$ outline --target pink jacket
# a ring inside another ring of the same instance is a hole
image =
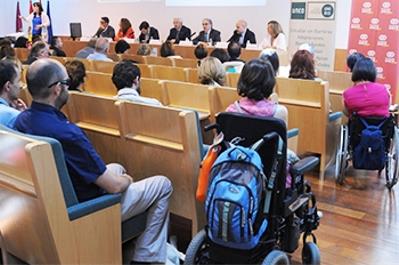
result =
[[[381,84],[375,83],[369,83],[362,83],[349,88],[345,90],[343,94],[343,98],[345,106],[350,114],[356,112],[360,116],[380,116],[389,117],[390,94],[385,86]]]

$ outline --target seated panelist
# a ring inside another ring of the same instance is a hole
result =
[[[237,21],[236,25],[236,29],[233,33],[233,34],[228,41],[229,42],[236,42],[240,44],[242,48],[246,47],[248,41],[252,44],[256,44],[256,39],[255,35],[252,31],[247,28],[247,23],[246,21],[241,19],[242,20]]]
[[[208,42],[212,44],[216,42],[220,42],[221,40],[221,35],[220,31],[213,29],[213,23],[211,19],[207,18],[204,18],[202,22],[203,29],[195,39],[193,39],[193,44],[195,45],[199,42]]]
[[[188,40],[186,39],[191,40],[191,29],[183,25],[183,22],[181,18],[174,18],[173,20],[173,24],[174,26],[170,31],[169,35],[167,39],[177,44],[181,41]]]

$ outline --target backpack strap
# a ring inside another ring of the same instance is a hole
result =
[[[359,117],[360,120],[364,127],[366,128],[370,126],[366,121],[364,118]],[[381,128],[386,121],[386,119],[384,119],[379,125],[375,126],[377,129],[381,129]]]
[[[284,159],[283,155],[283,151],[284,143],[281,137],[279,136],[278,135],[278,140],[277,155],[273,162],[271,173],[270,177],[266,184],[266,191],[264,205],[263,213],[265,214],[269,214],[270,209],[271,199],[275,184],[275,180],[277,176],[278,170],[280,166],[282,159]]]

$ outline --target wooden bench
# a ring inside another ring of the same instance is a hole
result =
[[[318,71],[318,75],[321,79],[329,82],[329,90],[331,107],[332,111],[338,111],[342,112],[344,110],[343,101],[342,95],[345,89],[353,86],[353,83],[351,79],[351,73],[345,72],[334,72]]]
[[[191,83],[200,83],[198,75],[198,69],[196,68],[187,68],[185,69],[186,75],[186,80],[184,81]]]
[[[298,128],[300,132],[298,147],[298,152],[303,153],[310,152],[320,154],[320,176],[323,180],[325,170],[334,156],[336,148],[339,129],[342,113],[329,113],[329,103],[328,82],[323,82],[315,81],[284,78],[277,78],[276,92],[279,98],[279,103],[287,107],[289,115],[288,128]]]
[[[227,73],[226,76],[226,84],[228,87],[232,87],[236,88],[240,77],[240,73]]]
[[[159,174],[167,176],[172,182],[174,191],[169,206],[171,212],[178,215],[186,218],[192,221],[192,234],[194,235],[200,227],[198,225],[198,216],[196,210],[195,192],[200,162],[202,154],[202,146],[197,116],[194,111],[182,110],[173,108],[152,106],[127,102],[117,102],[120,111],[121,123],[121,134],[125,140],[123,151],[129,159],[124,166],[129,170],[136,180]],[[204,212],[201,208],[199,213]]]
[[[164,80],[170,80],[186,82],[186,73],[184,68],[166,66],[156,65],[151,65],[150,68],[151,68],[152,78]]]
[[[107,73],[112,74],[113,72],[114,66],[117,64],[114,62],[96,61],[92,61],[93,66],[93,70],[94,72]]]
[[[69,186],[72,190],[66,191],[62,189],[68,186],[63,175],[68,177],[60,143],[48,138],[33,138],[10,132],[0,127],[0,142],[4,143],[0,147],[0,227],[7,252],[30,264],[121,264],[121,232],[120,195],[105,195],[84,203],[78,203],[70,181]]]
[[[192,68],[196,69],[198,65],[198,61],[195,59],[191,59],[187,58],[185,59],[173,58],[173,63],[175,67]]]
[[[143,56],[145,64],[152,65],[172,66],[173,66],[173,60],[169,58],[154,56]]]
[[[84,91],[92,93],[99,95],[108,96],[114,96],[117,94],[117,90],[112,81],[112,75],[108,73],[91,72],[87,71],[86,74],[86,79],[84,85],[83,84]]]

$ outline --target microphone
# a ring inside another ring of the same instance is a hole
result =
[[[190,37],[190,38],[194,36],[196,33],[197,32],[195,32],[191,34]]]

